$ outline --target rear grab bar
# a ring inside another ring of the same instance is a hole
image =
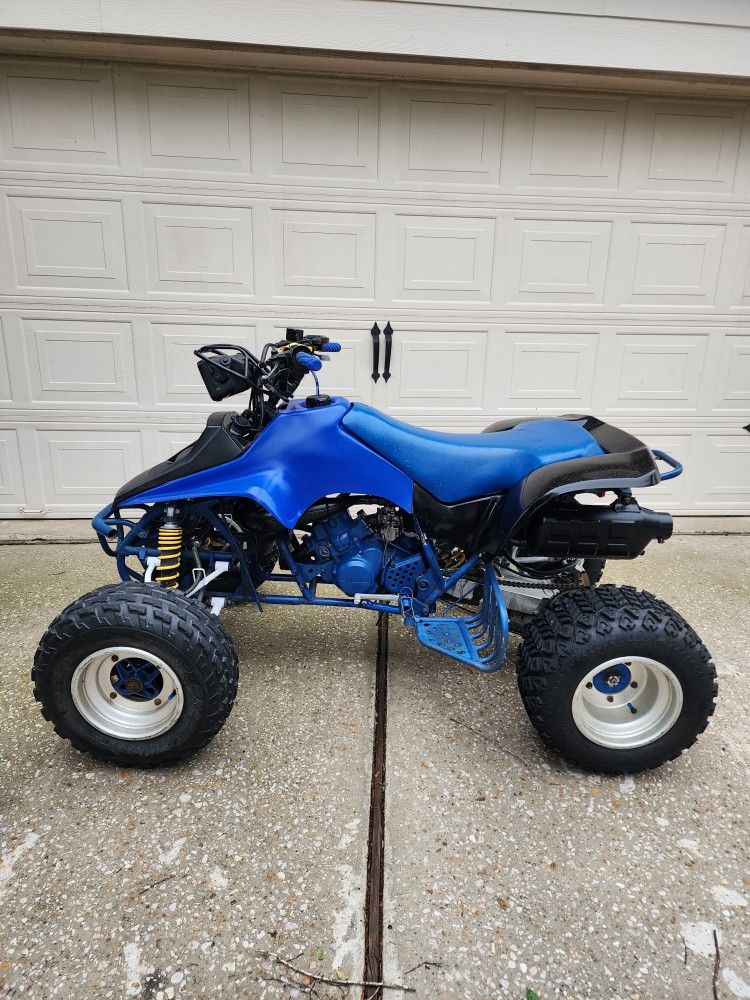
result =
[[[671,471],[660,474],[660,480],[665,481],[675,478],[682,474],[683,470],[683,465],[675,459],[666,453],[660,450],[652,450],[652,453],[655,458],[664,462],[671,467]]]

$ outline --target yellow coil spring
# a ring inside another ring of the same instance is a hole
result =
[[[156,578],[158,583],[168,588],[177,588],[180,574],[182,539],[182,529],[178,527],[160,527],[158,534],[158,546],[160,561],[156,573]]]

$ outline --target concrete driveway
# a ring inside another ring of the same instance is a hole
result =
[[[92,762],[59,740],[39,715],[30,693],[29,670],[36,643],[51,617],[76,596],[114,578],[114,565],[95,545],[0,545],[0,996],[102,998],[360,996],[359,988],[305,982],[269,954],[336,982],[363,979],[377,632],[376,617],[337,611],[235,609],[224,616],[241,658],[241,692],[228,724],[213,744],[192,762],[165,772],[124,771]],[[688,755],[650,775],[610,780],[569,768],[543,751],[523,713],[513,677],[516,644],[504,671],[481,677],[417,646],[400,624],[389,622],[383,911],[383,979],[417,991],[381,990],[381,997],[525,998],[591,1000],[706,1000],[750,997],[750,866],[748,859],[750,728],[750,536],[679,536],[636,562],[611,566],[605,578],[645,586],[676,605],[703,637],[716,658],[721,693],[714,722]]]

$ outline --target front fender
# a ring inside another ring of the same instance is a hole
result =
[[[123,507],[204,498],[233,497],[254,499],[285,527],[292,528],[306,509],[322,497],[337,493],[367,494],[381,497],[411,512],[413,481],[385,459],[348,433],[340,421],[352,404],[336,396],[330,406],[308,409],[302,400],[292,400],[285,410],[281,411],[242,454],[235,459],[147,490],[123,503]]]

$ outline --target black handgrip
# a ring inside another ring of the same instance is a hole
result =
[[[379,346],[380,330],[378,324],[374,323],[371,330],[371,334],[373,341],[373,368],[371,377],[374,382],[377,382],[380,377],[379,370]]]
[[[386,382],[390,379],[391,375],[390,369],[392,349],[392,345],[393,329],[389,320],[384,328],[385,348],[385,355],[383,377],[384,381]]]

